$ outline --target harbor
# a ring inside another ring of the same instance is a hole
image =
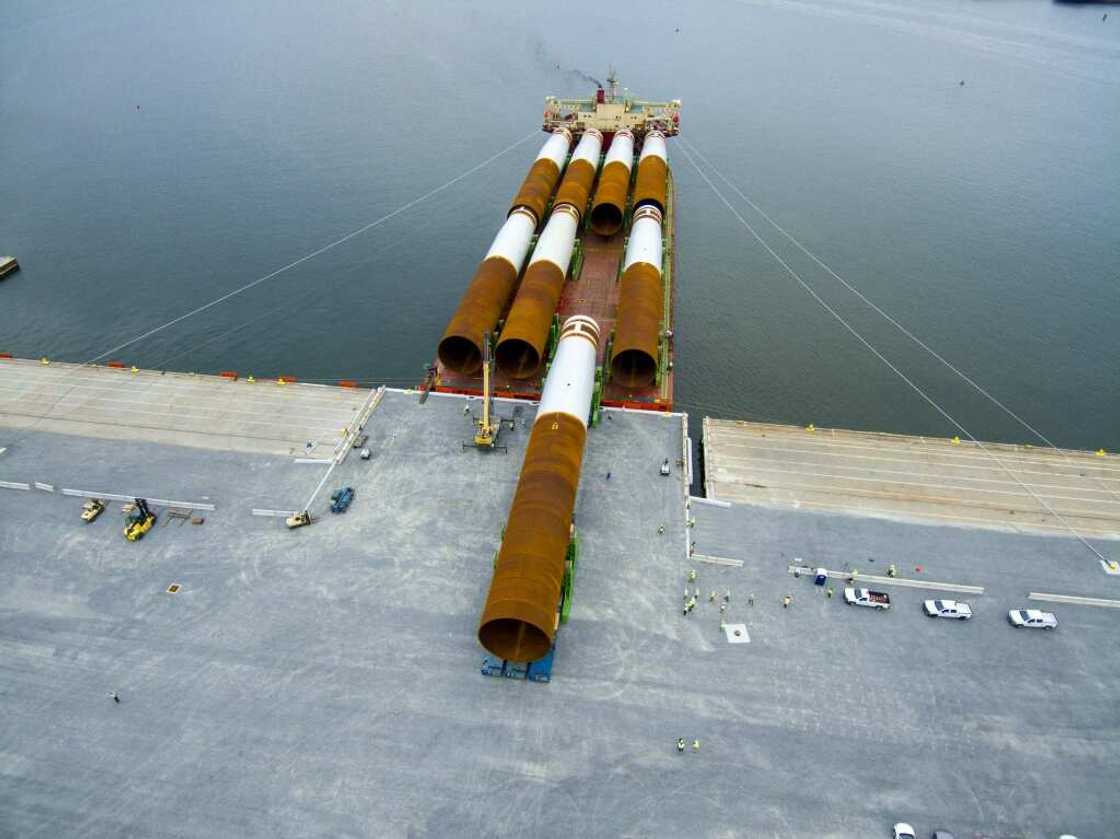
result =
[[[827,265],[681,134],[681,99],[639,99],[610,72],[584,98],[545,97],[539,130],[430,187],[437,166],[410,151],[391,168],[409,174],[406,199],[378,193],[362,224],[325,238],[309,228],[281,267],[229,284],[215,264],[180,286],[164,273],[164,242],[132,243],[153,268],[105,322],[99,354],[75,354],[54,313],[83,304],[55,296],[28,317],[44,319],[43,349],[0,348],[0,710],[0,835],[191,837],[362,836],[818,836],[929,835],[990,836],[1105,835],[1120,819],[1111,771],[1120,763],[1111,687],[1120,675],[1112,638],[1120,608],[1120,462],[1114,452],[1062,449]],[[783,367],[824,405],[863,386],[886,405],[886,382],[908,389],[960,436],[905,435],[761,421],[751,397],[782,383],[761,380],[765,354],[792,340],[823,360],[837,336],[860,345],[879,366],[813,391],[813,363]],[[301,265],[333,262],[345,279],[346,245],[427,201],[423,211],[380,232],[425,234],[403,264],[388,254],[361,269],[410,293],[410,307],[371,306],[366,283],[307,284]],[[702,248],[681,286],[677,211],[709,205],[728,211],[711,229],[736,247],[733,259],[711,260]],[[705,342],[730,328],[717,363],[696,367],[742,410],[678,401],[679,350]],[[521,147],[536,154],[491,206],[445,192]],[[968,406],[943,392],[964,383],[1041,443],[986,442]],[[288,320],[341,302],[364,317],[361,334]],[[441,162],[495,129],[493,120],[455,108],[460,120]],[[714,297],[681,339],[676,308],[682,289]],[[278,348],[264,376],[236,348],[244,341]],[[467,251],[435,274],[421,267],[440,243]],[[669,149],[700,179],[701,194],[681,194]],[[185,363],[203,349],[229,352],[227,369]],[[941,379],[909,373],[916,347]],[[895,329],[887,340],[867,328],[868,311]],[[754,243],[786,273],[758,271]],[[782,237],[777,250],[757,231],[763,219]],[[245,222],[275,240],[258,207]],[[379,355],[370,349],[396,331],[401,345]],[[323,347],[339,336],[354,346],[332,356]],[[405,348],[418,336],[430,342],[420,356]],[[160,297],[159,322],[142,305]],[[817,306],[807,318],[790,297]]]
[[[1101,640],[1113,632],[1116,609],[1051,602],[1063,622],[1058,632],[1022,635],[1007,625],[1006,609],[1028,606],[1031,592],[1118,601],[1118,587],[1074,539],[976,527],[965,498],[952,516],[928,524],[845,511],[727,501],[717,482],[714,500],[689,496],[687,417],[678,413],[609,409],[589,434],[574,518],[582,545],[570,620],[560,629],[550,685],[482,678],[475,629],[536,408],[530,401],[496,400],[495,411],[513,422],[502,434],[506,452],[468,448],[480,399],[388,389],[364,422],[371,459],[343,458],[327,487],[352,485],[356,499],[346,515],[330,515],[325,494],[310,508],[316,523],[293,531],[253,510],[297,508],[325,475],[334,435],[359,421],[373,391],[181,374],[1,361],[7,411],[0,414],[0,538],[3,544],[2,654],[6,674],[0,712],[7,721],[5,831],[21,836],[47,825],[55,835],[111,833],[141,825],[148,836],[413,833],[517,834],[529,812],[564,811],[566,819],[533,821],[538,835],[720,833],[817,835],[829,833],[842,811],[847,833],[875,834],[885,813],[954,814],[957,830],[996,833],[1030,819],[1062,820],[1107,834],[1115,804],[1109,770],[1120,758],[1120,746],[1096,734],[1111,713],[1109,695],[1077,686],[1115,682],[1120,661]],[[981,587],[972,622],[955,626],[920,615],[921,599],[951,594],[896,585],[885,616],[852,609],[788,568],[798,563],[872,575],[896,562],[905,578]],[[90,524],[78,520],[82,498],[61,493],[67,488],[174,500],[206,518],[199,526],[164,515],[138,544],[125,541],[117,503]],[[726,613],[706,598],[686,617],[679,607],[692,568],[701,591],[731,592]],[[153,409],[138,432],[120,400],[132,406],[196,405],[198,420]],[[720,623],[744,625],[750,643],[729,644]],[[1005,793],[962,805],[968,788],[1002,789]],[[298,799],[278,795],[277,772],[302,790]],[[699,740],[699,753],[677,754],[677,737]],[[56,406],[68,393],[82,404],[76,415]],[[252,411],[256,426],[216,405]],[[725,557],[741,565],[706,564],[698,556]],[[327,457],[302,457],[310,439]],[[690,807],[698,788],[712,806]],[[897,440],[872,453],[889,459]]]

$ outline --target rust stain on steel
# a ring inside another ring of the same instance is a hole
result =
[[[588,161],[580,159],[569,164],[554,201],[554,207],[566,204],[572,206],[577,212],[581,220],[586,209],[593,185],[597,167]]]
[[[531,378],[539,369],[553,317],[564,285],[564,274],[555,263],[546,260],[533,263],[526,271],[496,348],[495,359],[498,369],[515,379]]]
[[[586,432],[584,425],[572,415],[556,411],[538,418],[533,427],[477,635],[481,645],[497,657],[515,661],[533,661],[547,654],[557,628],[559,603],[573,510],[578,486]]]
[[[616,322],[611,365],[613,379],[626,387],[645,387],[655,381],[663,307],[662,278],[656,267],[646,262],[636,262],[624,272],[620,286],[618,313]]]
[[[510,213],[521,207],[528,209],[533,215],[539,224],[560,175],[560,169],[551,159],[542,158],[535,161],[520,188],[510,207]]]
[[[634,192],[634,208],[649,204],[656,206],[658,210],[664,213],[666,203],[667,183],[667,164],[665,160],[653,155],[639,160]]]
[[[481,369],[484,333],[493,329],[512,292],[517,279],[518,269],[504,257],[495,255],[488,258],[481,263],[463,296],[438,346],[438,359],[447,368],[459,374],[474,374]]]
[[[610,236],[617,232],[622,226],[630,178],[630,169],[621,161],[614,161],[604,166],[594,198],[590,218],[590,225],[593,231],[602,236]]]

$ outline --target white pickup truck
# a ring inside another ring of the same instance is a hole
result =
[[[887,610],[890,605],[890,599],[888,594],[863,588],[847,587],[844,591],[844,598],[847,605],[860,606]]]

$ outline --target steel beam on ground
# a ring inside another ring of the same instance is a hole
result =
[[[1120,609],[1120,600],[1105,599],[1071,595],[1066,595],[1047,593],[1032,592],[1027,596],[1030,601],[1046,601],[1074,605],[1078,605]]]

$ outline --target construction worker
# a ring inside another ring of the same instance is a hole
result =
[[[888,576],[892,578],[897,577],[897,566],[893,563],[889,565],[887,572]]]
[[[834,590],[831,586],[827,588],[826,593],[828,598],[831,599],[834,595]]]
[[[118,692],[114,691],[110,695],[116,705],[120,703],[120,698]]]
[[[694,739],[692,743],[692,750],[697,753],[700,749],[700,742],[698,739]]]
[[[678,738],[677,745],[677,749],[679,753],[685,752],[686,742],[684,738]]]
[[[752,592],[749,596],[748,601],[748,606],[753,607],[755,599],[754,593]]]
[[[788,594],[783,597],[783,608],[788,608],[793,598]]]
[[[659,535],[663,534],[665,529],[664,525],[662,524],[658,526],[658,530],[657,531]]]
[[[690,569],[688,573],[688,581],[693,583],[696,579],[696,572],[694,569]]]
[[[709,602],[714,602],[716,598],[717,593],[715,591],[711,591],[709,597]]]
[[[720,611],[721,615],[725,612],[727,604],[726,602],[720,604]]]
[[[729,588],[725,590],[724,597],[724,601],[729,603],[731,595],[730,589]]]

